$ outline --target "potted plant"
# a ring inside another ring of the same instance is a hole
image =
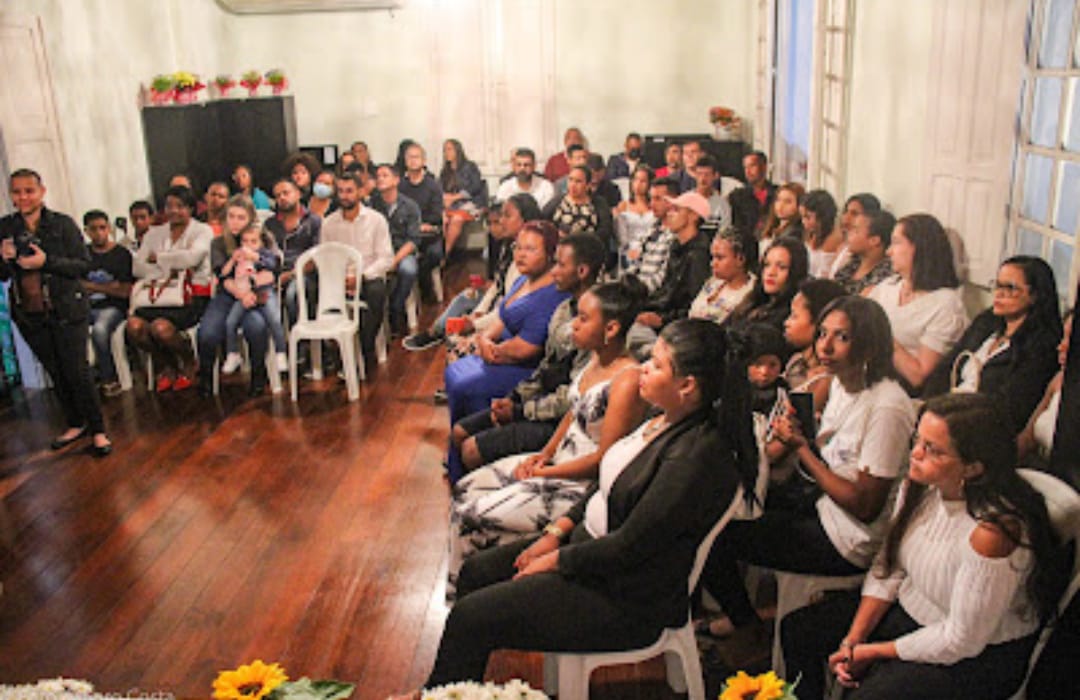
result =
[[[274,96],[282,94],[289,84],[282,70],[280,69],[272,69],[266,73],[265,77],[267,83],[271,85]]]
[[[263,81],[262,75],[258,71],[252,70],[244,72],[239,83],[247,89],[250,97],[255,97],[259,87]]]
[[[735,141],[740,139],[741,135],[741,120],[732,109],[720,106],[716,106],[709,109],[709,117],[710,121],[714,126],[716,139],[722,141]]]
[[[157,105],[163,105],[169,103],[173,98],[175,83],[173,76],[169,74],[158,74],[151,79],[150,91],[152,104]]]
[[[172,75],[175,82],[175,92],[174,101],[178,104],[189,104],[195,101],[198,92],[206,87],[200,80],[198,75],[185,71],[178,71]]]
[[[230,75],[222,74],[215,77],[214,83],[221,97],[226,97],[231,89],[236,86],[236,82]]]

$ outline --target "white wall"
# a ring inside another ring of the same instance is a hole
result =
[[[225,37],[227,16],[210,0],[198,2],[177,0],[4,0],[2,10],[14,16],[38,16],[41,21],[45,47],[54,87],[54,96],[76,211],[69,212],[77,218],[88,208],[104,208],[112,216],[125,215],[129,202],[150,192],[138,105],[139,85],[155,74],[186,68],[197,71],[211,71],[219,61],[217,55]],[[12,163],[12,167],[34,166]]]
[[[859,0],[855,5],[855,26],[850,107],[846,195],[867,191],[876,194],[898,216],[928,207],[922,199],[924,143],[926,135],[926,113],[931,107],[928,96],[934,0],[909,0],[899,3],[894,0]]]

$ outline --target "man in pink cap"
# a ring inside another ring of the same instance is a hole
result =
[[[676,236],[671,246],[663,282],[649,297],[628,336],[628,345],[631,353],[640,359],[648,356],[659,332],[668,323],[687,316],[691,303],[710,275],[710,242],[708,237],[699,230],[699,224],[709,218],[711,212],[708,201],[696,191],[687,191],[676,197],[666,197],[672,206],[665,217],[666,227]]]

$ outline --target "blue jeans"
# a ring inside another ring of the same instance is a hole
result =
[[[280,309],[276,293],[271,292],[266,303],[247,309],[240,301],[235,301],[225,320],[225,350],[230,353],[238,351],[238,343],[237,332],[245,315],[249,312],[258,313],[263,317],[274,343],[275,352],[287,352],[287,347],[283,329],[280,318]]]
[[[449,318],[465,316],[473,311],[479,303],[481,297],[479,293],[469,294],[470,290],[466,290],[458,294],[453,298],[448,306],[436,320],[432,326],[432,334],[437,337],[446,337],[445,328],[447,319]]]
[[[99,379],[104,382],[112,382],[117,380],[117,375],[111,349],[111,338],[114,331],[125,320],[125,311],[113,306],[107,306],[90,310],[90,334],[98,369]]]
[[[284,294],[284,300],[286,311],[289,317],[290,323],[296,323],[298,316],[298,302],[297,277],[294,276],[286,286]],[[317,300],[318,289],[317,276],[313,274],[304,275],[305,283],[305,291],[307,304],[309,308],[309,314],[314,315],[314,311]]]
[[[228,292],[221,291],[211,299],[204,312],[199,325],[197,339],[200,360],[199,371],[202,379],[210,380],[214,361],[218,350],[226,342],[226,321],[236,301]],[[239,324],[243,331],[252,357],[260,360],[252,362],[253,372],[257,372],[264,366],[261,361],[267,350],[269,331],[265,318],[257,309],[251,309],[249,313],[243,313]]]
[[[419,264],[415,255],[408,255],[400,261],[394,276],[393,287],[390,296],[390,316],[391,326],[404,325],[406,321],[406,304],[408,297],[416,283],[419,272]]]

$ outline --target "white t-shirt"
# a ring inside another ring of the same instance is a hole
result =
[[[527,193],[532,195],[541,209],[554,197],[554,189],[551,183],[542,176],[534,174],[528,190],[522,190],[519,186],[516,178],[512,177],[500,184],[496,193],[496,200],[503,203],[512,196],[521,193]]]
[[[919,294],[902,307],[899,302],[901,285],[900,277],[896,276],[875,286],[869,296],[881,305],[889,318],[894,338],[908,353],[917,354],[919,347],[923,346],[939,354],[945,354],[958,341],[968,324],[968,318],[958,291],[951,288],[942,288],[929,292]]]
[[[835,474],[851,481],[855,481],[860,471],[879,478],[895,479],[904,471],[916,416],[912,401],[896,381],[889,379],[881,380],[869,388],[855,394],[849,393],[835,376],[831,382],[829,398],[822,416],[818,437],[828,441],[820,448],[821,456]],[[864,523],[843,509],[827,495],[820,497],[816,505],[820,520],[832,544],[844,558],[859,567],[868,566],[879,545],[891,510],[895,489],[887,503],[873,523]]]

